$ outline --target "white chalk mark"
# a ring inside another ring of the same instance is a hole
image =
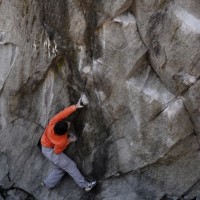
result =
[[[125,27],[127,26],[131,23],[135,24],[136,22],[135,18],[131,13],[127,13],[129,14],[126,14],[119,16],[112,20],[114,21],[122,24],[124,28]]]
[[[173,120],[175,117],[179,112],[182,108],[183,106],[182,100],[179,99],[169,105],[164,111],[167,115],[170,120]]]

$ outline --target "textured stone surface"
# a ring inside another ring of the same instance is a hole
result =
[[[63,199],[98,200],[103,199],[112,200],[151,200],[178,199],[191,200],[200,197],[199,188],[200,172],[199,168],[200,156],[199,96],[200,56],[200,14],[199,10],[200,5],[198,0],[189,1],[181,0],[172,1],[168,0],[122,0],[118,1],[66,0],[55,1],[51,0],[38,1],[34,0],[0,0],[0,199],[33,199],[44,200]],[[67,149],[66,153],[75,160],[82,173],[86,176],[92,176],[98,179],[98,186],[90,193],[86,193],[80,189],[68,175],[63,178],[60,184],[50,191],[39,184],[53,167],[41,153],[37,145],[46,124],[53,115],[65,107],[76,102],[83,91],[86,95],[90,104],[67,120],[73,121],[74,129],[78,137],[78,141]]]
[[[8,159],[6,155],[2,153],[0,155],[0,159],[1,163],[0,161],[1,165],[0,163],[1,167],[0,179],[0,183],[4,180],[7,175],[8,175],[9,171]]]
[[[193,41],[198,41],[199,33],[199,21],[198,17],[191,12],[190,9],[184,8],[180,5],[184,4],[186,7],[187,5],[183,3],[179,3],[175,4],[169,1],[163,1],[161,5],[155,11],[155,7],[150,11],[151,15],[149,15],[144,19],[140,18],[140,13],[144,12],[145,7],[140,3],[136,1],[136,10],[139,9],[138,13],[139,28],[144,38],[143,38],[147,46],[151,49],[150,54],[150,58],[152,66],[153,67],[169,90],[178,95],[188,89],[191,85],[195,83],[199,76],[199,71],[198,64],[200,55],[199,54],[199,44]],[[149,6],[148,9],[152,9]]]
[[[189,88],[188,92],[182,97],[184,102],[187,109],[190,114],[192,120],[194,124],[195,131],[199,134],[200,133],[199,118],[199,112],[200,100],[198,95],[199,91],[199,87],[200,85],[199,80],[196,84]]]

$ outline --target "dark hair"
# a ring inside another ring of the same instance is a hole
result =
[[[54,129],[55,133],[59,135],[63,135],[67,132],[68,128],[68,124],[64,121],[59,121],[61,122],[57,122],[54,127]]]

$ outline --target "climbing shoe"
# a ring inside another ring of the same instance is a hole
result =
[[[97,184],[96,180],[91,180],[93,181],[88,182],[87,186],[83,188],[86,192],[88,192]]]

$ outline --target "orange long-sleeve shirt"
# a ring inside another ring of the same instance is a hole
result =
[[[62,152],[68,145],[69,144],[68,135],[67,133],[63,135],[57,135],[54,130],[54,127],[56,123],[63,120],[76,111],[76,107],[77,106],[73,105],[66,108],[60,112],[51,119],[44,132],[41,138],[41,142],[42,146],[50,148],[53,148],[55,153],[58,154]]]

